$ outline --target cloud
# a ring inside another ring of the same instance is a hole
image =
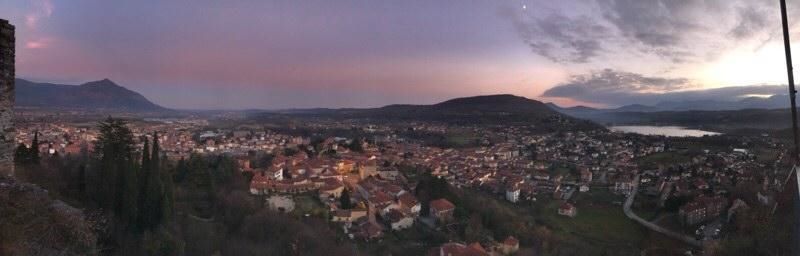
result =
[[[31,12],[25,15],[25,24],[28,28],[33,29],[37,29],[39,22],[42,18],[49,18],[53,13],[55,7],[50,0],[41,0],[39,1],[32,1],[34,7]]]
[[[745,97],[753,95],[780,95],[786,93],[786,87],[777,85],[765,85],[739,86],[705,89],[694,84],[691,80],[683,78],[671,78],[646,76],[639,74],[606,69],[606,70],[592,72],[588,74],[574,76],[567,82],[558,85],[545,91],[541,97],[566,98],[583,102],[615,106],[631,104],[639,104],[652,105],[660,102],[675,101],[738,101]]]
[[[39,38],[41,39],[30,40],[25,43],[25,48],[30,49],[40,49],[47,48],[50,44],[51,40],[47,38]]]
[[[749,38],[767,28],[769,23],[768,15],[765,10],[757,8],[740,8],[738,11],[739,20],[738,24],[731,29],[729,34],[735,39],[744,39]]]
[[[542,17],[520,15],[520,13],[512,11],[506,11],[520,37],[534,52],[550,60],[563,63],[567,62],[584,63],[603,52],[602,41],[609,31],[607,27],[596,23],[589,16],[570,17],[557,13],[552,13]]]
[[[548,4],[547,0],[533,0],[537,3],[527,6],[544,6],[536,10],[507,8],[502,14],[509,19],[524,42],[534,52],[555,62],[574,63],[598,62],[624,55],[652,55],[671,63],[700,62],[717,56],[724,51],[741,45],[743,41],[772,39],[769,24],[779,24],[779,20],[773,9],[775,3],[763,0],[715,0],[693,1],[657,0],[615,0],[565,1],[555,5]],[[789,6],[794,9],[798,6]]]

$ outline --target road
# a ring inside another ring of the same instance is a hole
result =
[[[640,176],[636,174],[634,181],[634,187],[631,193],[627,198],[623,206],[623,211],[627,217],[656,232],[658,232],[672,238],[679,240],[696,247],[702,247],[703,245],[702,241],[699,241],[690,236],[684,235],[662,227],[654,223],[646,221],[637,215],[631,210],[631,206],[638,191],[639,182]]]

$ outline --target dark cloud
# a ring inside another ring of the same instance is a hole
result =
[[[555,12],[539,17],[526,17],[517,12],[506,10],[505,13],[510,17],[515,28],[524,42],[536,53],[555,62],[568,62],[583,63],[596,56],[603,50],[602,42],[609,32],[608,28],[597,23],[588,16],[570,17]]]
[[[739,86],[708,89],[701,89],[693,84],[690,80],[683,78],[674,78],[652,77],[634,73],[616,71],[607,69],[589,74],[575,76],[568,82],[558,85],[544,92],[542,97],[570,98],[578,101],[616,106],[631,104],[639,104],[652,105],[660,102],[701,101],[705,100],[714,101],[738,101],[750,95],[775,95],[786,94],[785,86],[769,85]]]
[[[768,27],[769,22],[767,14],[765,10],[758,8],[740,8],[738,11],[739,21],[737,25],[730,30],[730,35],[735,39],[744,39],[749,38],[754,35],[762,31]]]
[[[723,51],[741,45],[741,41],[755,38],[764,41],[763,35],[770,35],[769,24],[779,24],[779,20],[774,11],[777,7],[774,2],[762,0],[595,0],[593,1],[567,1],[550,8],[543,8],[539,10],[517,10],[504,13],[509,17],[523,40],[535,53],[558,62],[582,63],[596,60],[601,57],[617,54],[635,54],[640,53],[657,56],[669,62],[677,63],[701,61],[708,57],[716,56]],[[537,6],[549,6],[545,0],[536,1]],[[796,9],[796,4],[791,4],[790,10]]]

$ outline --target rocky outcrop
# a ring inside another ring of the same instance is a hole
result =
[[[70,206],[64,202],[50,198],[47,191],[35,185],[19,182],[12,178],[0,177],[0,255],[98,255],[96,230],[90,222],[86,221],[83,211]]]

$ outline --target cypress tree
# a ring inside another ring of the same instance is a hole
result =
[[[148,162],[143,164],[143,171],[148,172],[142,176],[146,179],[143,183],[144,185],[142,193],[144,195],[142,208],[140,209],[142,221],[142,227],[146,229],[152,229],[160,224],[160,220],[162,215],[162,199],[164,195],[163,190],[163,186],[161,181],[161,177],[159,159],[159,151],[158,138],[155,132],[153,141],[152,154],[149,153]]]
[[[148,214],[145,212],[148,208],[147,204],[148,202],[147,197],[148,186],[150,171],[151,164],[150,157],[150,149],[149,140],[143,135],[144,145],[142,151],[141,163],[139,175],[139,194],[138,203],[139,207],[138,210],[140,211],[138,223],[143,227],[148,226]]]
[[[350,198],[349,189],[345,188],[342,192],[340,198],[340,202],[342,210],[343,209],[351,209],[352,207],[351,199]]]
[[[30,161],[29,158],[29,149],[22,143],[20,143],[16,149],[15,154],[14,162],[17,164],[26,164]]]
[[[138,174],[133,157],[133,134],[124,121],[110,118],[99,123],[100,134],[95,144],[95,152],[98,163],[93,171],[97,172],[98,182],[96,191],[100,192],[97,199],[104,208],[112,210],[119,219],[125,223],[131,224],[137,220],[139,189]]]
[[[167,170],[160,170],[162,185],[163,183],[163,192],[160,217],[161,223],[167,223],[171,221],[173,217],[174,196],[174,192],[172,174]]]
[[[187,177],[189,172],[189,168],[187,163],[185,159],[182,156],[181,158],[176,165],[174,178],[175,182],[179,183],[183,182],[186,177]]]
[[[139,176],[137,168],[134,168],[135,165],[133,159],[129,159],[123,169],[122,178],[123,190],[121,207],[122,211],[122,218],[132,230],[141,230],[141,227],[138,222],[140,213],[139,204],[140,184],[138,180]]]
[[[39,164],[40,162],[39,142],[38,139],[38,131],[35,131],[35,133],[34,138],[32,142],[32,146],[29,152],[29,158],[32,164]]]
[[[160,169],[160,150],[158,133],[154,131],[153,136],[153,146],[151,160],[151,165],[152,165],[151,169],[156,170]]]
[[[142,170],[147,170],[149,169],[151,165],[150,156],[150,148],[149,141],[145,136],[144,140],[144,144],[142,152],[141,167]]]

